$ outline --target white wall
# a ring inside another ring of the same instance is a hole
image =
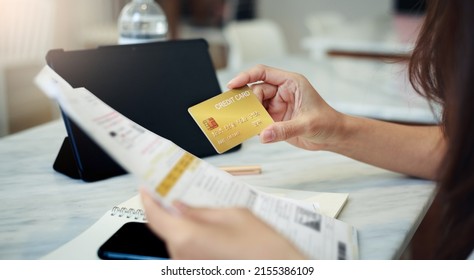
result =
[[[288,45],[291,52],[303,52],[299,45],[302,38],[310,34],[304,23],[306,18],[311,14],[329,11],[339,12],[349,20],[365,17],[374,17],[390,13],[392,6],[392,0],[258,0],[257,13],[258,17],[271,19],[279,23],[283,30],[288,41]]]
[[[37,95],[35,95],[35,88],[32,81],[33,77],[29,73],[16,70],[20,70],[30,69],[30,66],[37,66],[44,62],[44,56],[47,50],[52,46],[53,38],[53,33],[51,30],[55,23],[55,0],[45,0],[41,1],[29,0],[0,0],[0,121],[0,137],[5,135],[15,130],[12,124],[14,120],[12,116],[23,118],[24,114],[21,111],[34,111],[27,108],[31,107],[35,109],[42,108],[46,108],[47,111],[52,111],[47,98],[40,95],[40,100],[47,101],[39,105]],[[19,72],[22,79],[9,79],[14,76],[17,77]],[[39,120],[38,115],[28,119]],[[23,90],[27,88],[29,89],[25,95]]]

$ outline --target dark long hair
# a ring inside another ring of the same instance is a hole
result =
[[[410,80],[419,93],[433,102],[440,103],[443,107],[443,118],[442,122],[447,142],[447,151],[439,170],[439,176],[437,193],[424,221],[421,226],[423,237],[416,240],[422,244],[414,244],[412,253],[414,258],[431,259],[466,259],[474,248],[474,0],[428,0],[428,9],[425,20],[410,62]]]

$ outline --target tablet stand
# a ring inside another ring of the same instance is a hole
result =
[[[78,169],[77,165],[74,158],[71,146],[69,142],[69,138],[65,137],[62,143],[61,147],[53,165],[53,169],[65,175],[74,179],[81,179]]]
[[[81,179],[87,182],[92,182],[105,179],[116,176],[128,173],[107,155],[97,155],[104,160],[109,160],[106,163],[108,167],[107,173],[88,172],[85,170],[81,172],[74,157],[73,151],[71,145],[69,141],[69,137],[65,137],[62,144],[57,156],[53,164],[53,169],[71,178],[76,179]]]

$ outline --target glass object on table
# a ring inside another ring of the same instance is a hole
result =
[[[161,7],[153,0],[133,0],[123,8],[120,14],[118,22],[119,36],[119,44],[130,44],[154,42],[168,39],[167,38],[168,30],[168,25],[167,18]]]

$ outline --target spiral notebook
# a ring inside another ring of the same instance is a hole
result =
[[[75,260],[82,260],[99,259],[97,253],[98,248],[124,224],[131,221],[140,222],[147,222],[139,194],[129,199],[107,211],[98,221],[78,236],[52,252],[42,257],[41,259],[50,259],[57,260],[62,259]],[[258,189],[278,196],[300,200],[312,203],[322,214],[335,218],[337,217],[348,199],[348,193],[334,193],[305,191],[259,187]]]

